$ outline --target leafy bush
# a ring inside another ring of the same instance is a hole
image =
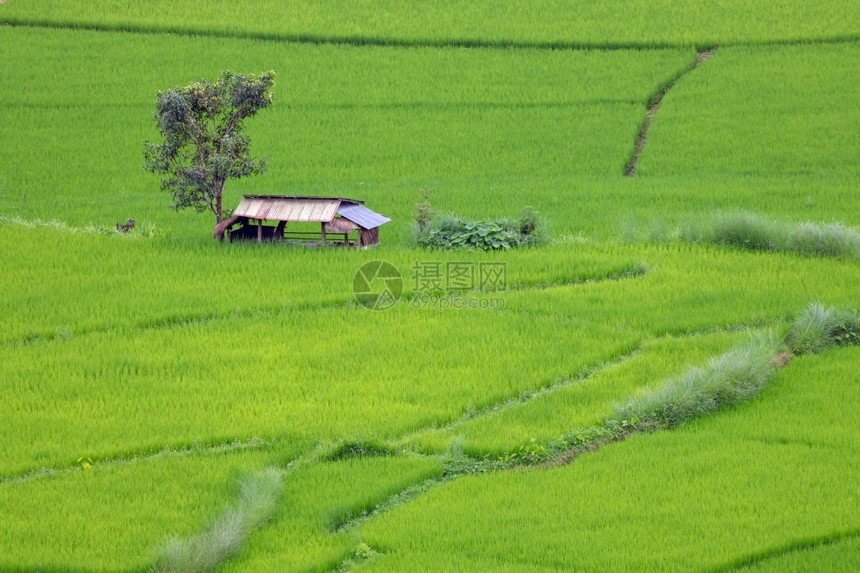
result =
[[[533,464],[541,462],[551,458],[552,454],[542,445],[537,443],[533,437],[529,443],[521,446],[512,452],[508,452],[499,458],[501,462],[514,465],[523,464]]]
[[[463,248],[485,250],[498,250],[521,246],[532,246],[542,242],[544,234],[539,231],[541,223],[535,210],[527,206],[518,220],[514,221],[505,218],[487,221],[466,221],[455,215],[446,215],[435,217],[422,227],[420,219],[416,231],[416,241],[418,245],[426,248],[453,249]]]
[[[173,232],[171,228],[166,230],[160,229],[153,223],[147,222],[142,222],[133,229],[139,236],[152,239],[172,236]]]
[[[396,450],[384,442],[377,440],[349,440],[336,445],[324,458],[329,461],[334,461],[351,458],[364,457],[383,457],[396,455]]]

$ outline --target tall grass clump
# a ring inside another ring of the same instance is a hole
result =
[[[776,250],[786,242],[782,234],[782,228],[778,225],[749,212],[741,212],[727,214],[723,213],[716,215],[713,219],[689,225],[681,231],[681,238],[689,242],[723,244],[753,250]]]
[[[853,310],[842,310],[832,307],[826,307],[819,303],[811,303],[806,310],[795,318],[787,338],[790,349],[796,354],[809,354],[816,353],[830,346],[860,343],[860,313]]]
[[[620,421],[635,421],[646,426],[674,427],[690,419],[708,414],[722,407],[739,402],[757,394],[765,383],[773,374],[778,365],[774,360],[782,344],[782,338],[772,333],[751,336],[749,340],[720,356],[712,359],[703,367],[694,367],[679,377],[670,379],[662,385],[630,398],[627,402],[617,407],[609,420]]]
[[[811,256],[822,256],[860,259],[860,233],[854,229],[840,223],[822,224],[807,222],[791,224],[768,220],[747,211],[728,214],[719,214],[710,220],[690,224],[681,230],[680,237],[687,242],[721,244],[752,250],[793,252]]]
[[[680,377],[670,379],[662,385],[632,397],[625,403],[616,408],[608,421],[641,423],[645,427],[674,427],[690,419],[708,414],[722,407],[736,403],[756,395],[779,367],[784,365],[792,354],[812,354],[834,345],[860,344],[860,313],[854,310],[842,310],[812,302],[791,324],[786,333],[769,333],[752,337],[744,343],[707,363],[706,367],[693,367]]]
[[[249,535],[272,517],[277,509],[282,489],[282,473],[273,467],[251,475],[240,482],[240,493],[238,502],[233,506],[226,509],[203,533],[186,540],[172,539],[165,546],[152,569],[155,572],[201,572],[213,570],[225,560],[238,552]]]
[[[785,250],[810,255],[828,256],[860,259],[860,232],[841,223],[819,224],[807,222],[788,228],[786,235]]]

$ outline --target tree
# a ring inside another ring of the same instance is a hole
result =
[[[222,194],[226,181],[264,172],[266,159],[255,160],[250,154],[250,140],[244,133],[244,120],[273,103],[269,90],[274,84],[274,72],[264,72],[257,78],[225,71],[216,83],[200,80],[185,87],[158,92],[154,118],[163,138],[163,144],[145,143],[144,155],[146,168],[151,172],[163,174],[162,189],[173,193],[173,209],[193,208],[200,212],[211,210],[216,215],[216,224],[222,220]]]

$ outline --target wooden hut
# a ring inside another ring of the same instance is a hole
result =
[[[367,246],[379,244],[378,227],[391,220],[365,207],[363,201],[339,197],[285,196],[277,195],[245,195],[231,216],[217,224],[212,235],[220,240],[226,233],[230,241],[239,240],[291,240],[341,244],[348,246]],[[286,225],[291,222],[298,223],[320,223],[320,231],[312,233],[288,230]],[[266,222],[276,222],[267,226]]]

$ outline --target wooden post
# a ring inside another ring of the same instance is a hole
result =
[[[321,240],[322,244],[326,244],[326,232],[325,227],[326,223],[322,221],[321,226]]]
[[[378,244],[378,227],[370,229],[360,229],[360,244],[364,247]]]
[[[279,221],[276,229],[274,235],[275,241],[283,239],[286,225],[286,221]]]
[[[349,247],[349,238],[348,233],[344,233],[344,243],[346,247]]]
[[[257,233],[258,243],[262,243],[263,232],[262,229],[262,219],[258,219],[257,226]]]

